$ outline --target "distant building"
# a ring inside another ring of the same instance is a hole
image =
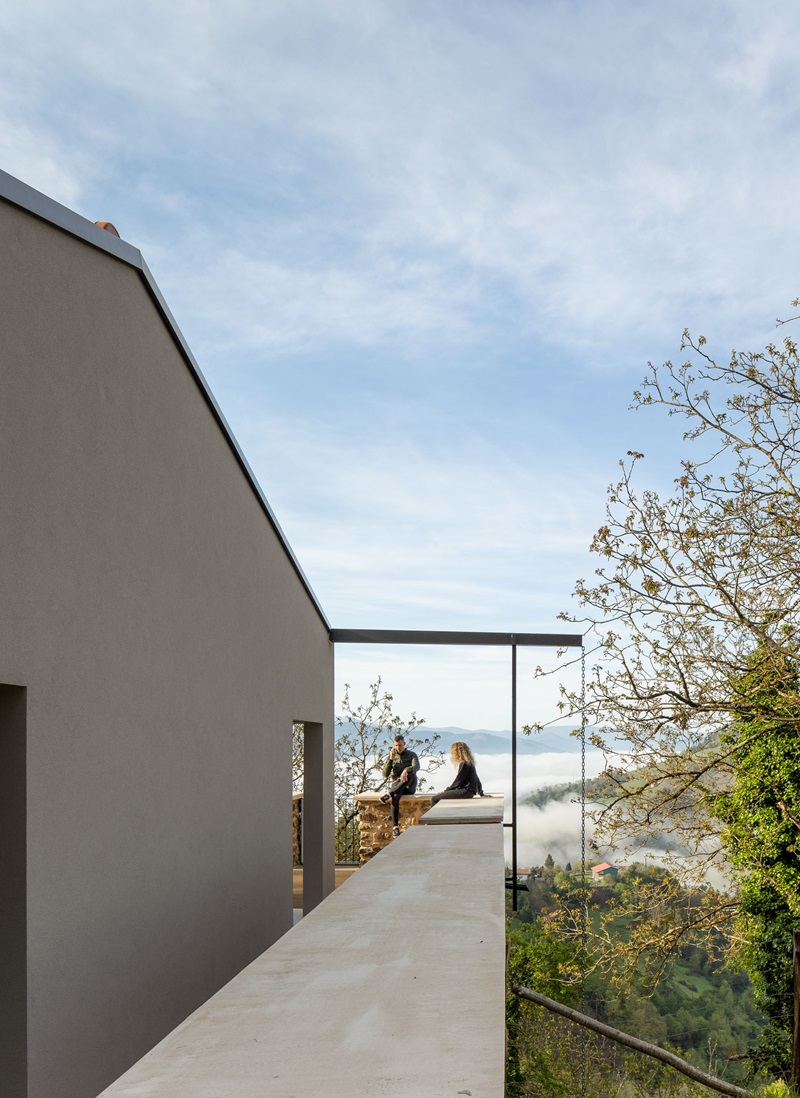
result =
[[[619,868],[607,862],[601,862],[591,868],[593,882],[598,882],[616,879],[620,871]]]

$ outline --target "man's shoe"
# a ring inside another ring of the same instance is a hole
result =
[[[400,829],[398,826],[394,826],[392,831],[393,837],[397,837],[401,834]]]
[[[381,803],[387,803],[390,799],[391,795],[388,793],[384,793],[380,798]]]

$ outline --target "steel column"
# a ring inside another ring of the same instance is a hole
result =
[[[518,870],[517,843],[518,839],[517,820],[517,650],[515,638],[512,638],[511,651],[511,697],[512,751],[512,909],[515,913],[518,909],[517,897],[518,889]]]

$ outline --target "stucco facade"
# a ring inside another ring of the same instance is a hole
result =
[[[332,889],[333,650],[327,622],[198,373],[141,258],[134,249],[0,173],[0,852],[4,885],[0,908],[3,1001],[0,1026],[0,1092],[16,1098],[86,1098],[99,1092],[285,931],[292,923],[291,722],[307,721],[309,782],[305,823],[306,870],[312,903]]]

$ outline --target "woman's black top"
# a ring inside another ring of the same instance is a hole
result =
[[[473,794],[477,794],[483,796],[483,788],[474,765],[465,762],[461,762],[455,779],[447,789],[463,789],[468,788]]]

